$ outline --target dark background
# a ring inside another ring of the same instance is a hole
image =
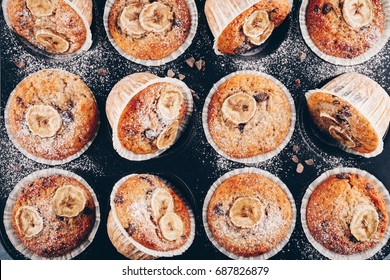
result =
[[[174,183],[191,204],[196,215],[196,236],[193,245],[181,256],[174,257],[174,259],[227,259],[209,241],[204,231],[201,214],[204,198],[209,188],[218,177],[231,170],[248,166],[254,166],[271,172],[284,181],[291,191],[295,199],[298,211],[296,228],[288,244],[272,259],[325,259],[308,242],[303,232],[300,222],[300,204],[307,186],[324,171],[340,166],[355,167],[367,170],[389,187],[390,183],[390,141],[385,138],[385,151],[375,158],[367,159],[347,154],[333,147],[319,137],[308,116],[304,98],[304,94],[307,90],[322,86],[326,81],[344,72],[355,71],[365,74],[374,79],[390,93],[390,43],[371,60],[359,66],[343,67],[332,65],[320,59],[306,46],[300,33],[298,22],[298,13],[301,1],[294,1],[293,11],[283,25],[274,31],[269,43],[261,53],[252,57],[234,56],[217,56],[212,49],[213,38],[205,20],[204,9],[204,0],[196,0],[199,14],[199,24],[197,34],[190,48],[176,60],[163,66],[150,68],[135,64],[120,56],[108,41],[102,22],[104,1],[96,1],[94,20],[92,27],[94,43],[91,49],[87,53],[67,61],[58,61],[42,57],[23,45],[8,28],[1,13],[0,20],[1,70],[0,159],[0,213],[2,221],[5,202],[9,193],[17,182],[32,172],[49,167],[45,165],[36,163],[24,157],[10,142],[5,131],[3,111],[10,92],[23,78],[43,68],[60,68],[79,75],[95,94],[101,115],[101,124],[99,132],[94,142],[84,155],[72,162],[57,167],[72,171],[81,176],[94,188],[100,202],[102,219],[95,241],[76,259],[124,259],[111,244],[106,233],[106,220],[109,209],[109,196],[113,186],[121,177],[137,172],[158,174]],[[237,70],[259,70],[271,75],[283,82],[290,91],[295,101],[298,119],[292,140],[279,155],[263,163],[246,165],[229,161],[218,155],[207,142],[204,135],[201,120],[201,111],[206,97],[213,84],[226,75]],[[186,75],[184,82],[197,93],[200,99],[195,99],[195,109],[191,123],[185,134],[166,154],[147,162],[131,162],[120,157],[112,147],[111,136],[105,113],[105,101],[110,90],[120,79],[129,74],[142,71],[149,71],[162,77],[166,75],[168,69]],[[314,159],[314,166],[306,166],[302,174],[295,173],[296,164],[290,160],[293,153],[293,145],[299,145],[300,149],[297,155],[300,160]],[[1,222],[0,229],[3,244],[7,252],[14,258],[19,259],[23,258],[10,244],[5,234],[3,222]],[[195,68],[190,68],[185,61],[189,57],[206,60],[206,71],[199,71]],[[373,258],[382,260],[390,251],[390,242]],[[307,56],[302,62],[297,58],[304,52]],[[107,75],[101,76],[103,71],[98,69],[108,70]]]

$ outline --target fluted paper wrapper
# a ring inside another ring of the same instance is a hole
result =
[[[303,229],[305,234],[307,238],[314,248],[327,258],[337,260],[359,260],[366,259],[370,258],[380,251],[383,246],[388,242],[390,235],[390,225],[389,225],[385,235],[376,246],[368,250],[358,254],[348,255],[344,255],[336,253],[324,247],[321,243],[317,242],[311,234],[307,224],[306,215],[306,211],[308,203],[313,192],[318,186],[330,176],[339,174],[344,173],[348,173],[357,174],[368,179],[370,181],[374,183],[378,188],[385,201],[388,215],[390,216],[390,196],[388,191],[381,181],[380,181],[374,176],[366,171],[356,168],[342,167],[340,168],[336,168],[325,172],[321,175],[309,185],[302,200],[301,209],[301,220]]]
[[[187,111],[184,119],[180,125],[179,128],[178,134],[175,141],[176,142],[184,131],[187,126],[193,110],[193,101],[191,92],[185,83],[177,79],[171,78],[161,78],[149,73],[145,72],[143,73],[137,73],[127,76],[117,83],[109,94],[106,104],[106,114],[112,129],[113,144],[116,151],[123,157],[129,160],[136,161],[144,161],[158,156],[167,150],[167,149],[156,151],[158,152],[147,154],[137,154],[125,148],[121,143],[118,137],[118,123],[121,115],[129,102],[133,97],[144,89],[153,84],[161,82],[168,83],[175,85],[182,89],[183,96],[187,106]]]
[[[217,55],[224,55],[218,49],[217,45],[218,39],[221,34],[228,25],[237,17],[245,11],[254,5],[261,1],[259,0],[223,0],[225,1],[217,0],[206,0],[205,7],[205,12],[208,24],[211,31],[214,37],[214,42],[213,49]],[[292,0],[288,0],[292,8]]]
[[[7,102],[4,112],[4,121],[6,130],[9,138],[13,144],[23,155],[32,160],[36,162],[44,164],[53,166],[60,165],[64,164],[76,159],[82,155],[91,145],[95,138],[98,132],[100,124],[100,119],[95,133],[91,139],[91,140],[86,143],[78,152],[63,159],[59,160],[53,160],[47,159],[43,157],[40,157],[29,152],[22,147],[15,136],[13,134],[10,127],[9,116],[10,102],[18,87],[20,83],[22,83],[24,78],[15,88],[11,93]],[[78,76],[64,70],[58,69],[54,69],[52,70],[60,71],[65,73],[76,77],[80,79]],[[41,71],[46,70],[51,70],[49,69],[44,69],[37,72],[33,73],[28,76],[34,75]],[[96,104],[96,100],[92,91],[91,92]]]
[[[186,0],[187,5],[190,12],[191,20],[191,24],[190,31],[185,41],[179,48],[169,55],[161,59],[157,60],[150,60],[140,59],[133,56],[127,53],[116,43],[114,39],[111,35],[109,28],[108,20],[111,9],[114,4],[117,0],[107,0],[105,5],[104,12],[103,21],[106,33],[109,40],[112,45],[119,53],[121,55],[127,59],[135,63],[147,66],[158,66],[163,65],[176,59],[185,52],[187,48],[191,45],[196,33],[198,25],[198,13],[196,5],[194,0]]]
[[[352,105],[354,108],[368,120],[374,129],[378,136],[379,142],[378,146],[375,151],[368,153],[361,153],[341,145],[338,146],[345,151],[354,154],[366,157],[373,157],[379,154],[383,151],[383,138],[385,135],[389,125],[390,119],[390,99],[386,91],[376,82],[364,75],[352,72],[350,72],[339,76],[327,83],[320,91],[327,92],[332,95],[336,96]],[[306,93],[306,99],[317,92],[317,90],[313,90]]]
[[[280,252],[283,248],[288,242],[295,228],[297,212],[294,198],[288,188],[279,178],[272,174],[266,171],[256,168],[248,167],[246,168],[236,169],[225,174],[213,183],[208,192],[205,198],[202,211],[203,225],[207,235],[209,239],[216,248],[222,253],[230,258],[234,259],[247,260],[265,260],[270,258]],[[209,227],[207,217],[207,211],[210,200],[214,193],[217,188],[226,180],[236,175],[241,174],[249,174],[258,174],[267,178],[275,183],[284,191],[288,198],[290,202],[292,213],[292,218],[291,225],[287,234],[285,238],[271,250],[268,252],[255,257],[246,257],[240,256],[228,251],[222,246],[220,245],[214,237]]]
[[[217,82],[210,91],[206,98],[202,113],[202,120],[204,132],[207,140],[217,153],[226,158],[230,160],[242,163],[256,163],[268,160],[280,153],[285,147],[291,139],[294,131],[296,119],[296,112],[295,108],[294,101],[289,91],[280,81],[273,77],[264,73],[257,71],[247,70],[235,72],[226,76]],[[280,89],[284,92],[287,99],[290,105],[291,118],[289,131],[280,145],[273,150],[269,152],[251,157],[245,158],[235,158],[230,156],[217,146],[212,137],[209,130],[208,123],[208,113],[209,105],[212,99],[214,94],[222,84],[230,78],[240,74],[248,74],[257,75],[263,77],[272,81],[277,84]]]
[[[40,49],[32,44],[15,32],[13,28],[9,19],[8,12],[8,3],[13,0],[3,0],[2,7],[4,18],[8,26],[23,42],[25,44],[34,51],[39,54],[44,56],[58,60],[66,60],[83,53],[89,50],[93,43],[92,38],[92,33],[90,28],[90,24],[87,19],[85,15],[74,2],[79,1],[84,1],[82,0],[62,0],[72,8],[80,17],[83,21],[86,32],[86,39],[83,45],[75,52],[71,54],[52,54]]]
[[[111,208],[107,224],[107,229],[112,242],[119,252],[129,258],[138,260],[143,259],[153,259],[161,257],[171,257],[181,255],[192,245],[195,235],[195,220],[193,212],[189,205],[178,190],[168,182],[160,177],[156,176],[165,183],[168,187],[172,189],[186,205],[190,220],[191,225],[190,228],[190,234],[186,242],[178,249],[167,251],[159,251],[150,249],[139,243],[130,236],[123,227],[120,222],[115,209],[114,199],[118,189],[130,178],[140,174],[131,174],[120,179],[114,186],[110,196],[110,204]]]
[[[308,29],[306,23],[306,11],[310,0],[303,0],[300,8],[299,15],[299,23],[302,35],[306,43],[314,53],[322,59],[330,63],[337,65],[341,65],[345,66],[356,65],[361,64],[369,60],[381,51],[381,50],[386,44],[390,37],[390,0],[385,0],[381,1],[385,15],[385,25],[383,33],[380,39],[370,48],[364,53],[354,58],[350,59],[346,58],[342,58],[326,54],[319,49],[312,40],[308,32]]]
[[[53,169],[46,169],[37,171],[32,173],[20,181],[19,182],[10,193],[5,206],[3,220],[4,218],[4,223],[5,231],[11,243],[15,248],[18,251],[27,258],[34,260],[65,260],[74,258],[85,250],[92,242],[98,229],[100,222],[100,206],[96,195],[93,190],[84,179],[72,172],[64,170],[52,168]],[[83,184],[89,191],[93,199],[95,206],[95,223],[88,236],[79,246],[68,253],[62,256],[51,258],[42,257],[32,252],[21,243],[16,234],[12,226],[12,208],[18,197],[25,187],[28,184],[39,178],[51,176],[55,176],[57,175],[73,178]]]

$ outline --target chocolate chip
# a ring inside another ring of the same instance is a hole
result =
[[[347,117],[347,118],[352,116],[352,114],[350,112],[346,111],[345,113],[344,111],[344,116]]]
[[[383,220],[383,215],[381,211],[379,210],[377,210],[377,212],[379,220]]]
[[[149,189],[148,191],[147,189],[146,195],[150,195],[153,191],[153,189]]]
[[[341,123],[348,124],[348,121],[340,114],[338,114],[335,116],[337,121]]]
[[[67,111],[63,111],[61,114],[62,119],[66,122],[72,122],[74,121],[74,117],[73,113],[69,110],[65,110]]]
[[[122,194],[116,194],[114,198],[114,202],[115,204],[119,204],[123,203],[124,199],[123,201],[123,197]]]
[[[322,13],[325,15],[329,13],[333,8],[332,4],[328,3],[325,3],[322,9]]]
[[[254,98],[257,103],[265,101],[269,98],[268,93],[264,92],[261,92],[257,93],[254,97]]]
[[[183,25],[183,21],[175,17],[175,19],[173,23],[175,26],[180,27]]]
[[[26,106],[25,105],[22,98],[18,96],[16,98],[17,105],[22,107]]]
[[[69,99],[67,103],[69,109],[72,109],[74,107],[74,103],[73,100]]]
[[[134,233],[135,233],[137,229],[135,225],[131,223],[130,223],[128,228],[126,230],[131,237]]]
[[[222,203],[218,203],[214,208],[213,211],[214,209],[214,213],[220,216],[226,215],[225,214],[225,213],[222,208]]]
[[[299,160],[297,156],[295,155],[293,155],[291,159],[294,163],[299,163]]]
[[[346,173],[339,173],[341,174],[337,174],[336,177],[338,179],[349,179],[349,175]]]
[[[326,220],[325,220],[321,223],[321,227],[324,229],[328,227],[329,226],[329,222]]]
[[[314,12],[317,13],[320,11],[319,5],[318,7],[317,4],[314,8]]]
[[[153,185],[153,183],[151,179],[147,176],[142,176],[139,178],[146,181],[151,185]]]
[[[158,135],[156,131],[151,129],[148,129],[142,132],[144,133],[142,133],[144,136],[146,138],[151,141],[152,141],[157,138]]]
[[[337,100],[333,100],[332,103],[333,105],[337,105],[341,103]]]
[[[347,111],[351,108],[350,107],[346,105],[347,106],[343,106],[343,110],[346,111]]]
[[[244,123],[240,123],[242,124],[238,124],[238,129],[239,127],[240,132],[243,132],[246,124]]]
[[[188,238],[184,235],[182,235],[180,237],[182,240],[186,240]]]
[[[371,184],[367,183],[366,185],[366,189],[371,190],[375,189],[374,188]]]
[[[349,241],[355,244],[360,242],[352,235],[349,236]]]

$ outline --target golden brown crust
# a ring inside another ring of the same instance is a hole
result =
[[[233,20],[223,31],[219,37],[217,43],[217,47],[220,52],[228,54],[236,54],[243,53],[257,46],[251,44],[247,39],[245,35],[242,31],[242,27],[245,21],[253,12],[263,10],[268,12],[270,21],[274,23],[275,28],[281,24],[291,11],[290,3],[286,0],[270,0],[268,1],[260,1],[242,13]]]
[[[156,176],[145,174],[141,174],[128,178],[118,189],[114,198],[115,210],[120,223],[123,227],[136,242],[149,249],[164,252],[178,249],[184,245],[190,236],[191,230],[191,222],[188,210],[186,205],[180,197],[164,182]],[[179,216],[183,223],[183,235],[178,239],[173,241],[169,241],[163,238],[161,231],[156,221],[152,217],[151,202],[152,192],[158,188],[161,188],[169,192],[173,199],[174,203],[174,212]]]
[[[265,177],[258,174],[250,173],[236,175],[226,180],[220,185],[216,189],[211,198],[207,210],[207,222],[215,240],[223,247],[230,252],[243,257],[254,257],[268,252],[285,239],[292,224],[292,209],[291,204],[286,194],[277,184]],[[230,220],[229,215],[229,211],[234,201],[238,198],[247,196],[259,199],[264,209],[264,214],[260,223],[253,228],[246,229],[234,226]]]
[[[95,221],[95,205],[90,192],[85,186],[74,178],[56,175],[54,176],[41,177],[26,185],[18,197],[12,209],[12,225],[15,233],[24,246],[34,253],[44,257],[51,258],[62,256],[70,252],[81,244],[87,237],[93,228]],[[51,205],[54,196],[57,189],[64,185],[72,185],[81,188],[84,192],[87,200],[83,211],[75,217],[71,218],[56,216]],[[26,237],[23,232],[19,232],[15,217],[18,210],[24,206],[29,206],[37,210],[43,218],[44,225],[42,230],[38,235],[31,237]]]
[[[155,2],[157,1],[139,0],[116,0],[111,9],[108,18],[108,23],[109,31],[115,42],[124,52],[138,59],[151,60],[157,60],[162,59],[168,56],[178,49],[185,41],[189,33],[191,25],[191,18],[189,9],[185,0],[160,0],[158,1],[170,7],[174,15],[174,20],[171,28],[166,31],[160,33],[152,32],[145,33],[141,38],[133,38],[122,31],[118,23],[121,14],[126,5],[131,3],[142,2],[143,5],[148,2]]]
[[[384,30],[385,20],[385,16],[382,5],[380,0],[372,0],[373,8],[373,20],[370,24],[359,29],[353,29],[344,21],[342,13],[343,0],[309,0],[306,12],[306,24],[310,38],[319,49],[324,53],[328,55],[343,58],[354,58],[364,53],[378,42]],[[328,13],[324,7],[325,5],[331,5]]]
[[[208,125],[211,136],[216,145],[228,155],[235,158],[247,158],[267,153],[274,150],[280,145],[287,135],[291,124],[291,111],[289,102],[285,94],[276,83],[267,78],[252,74],[239,74],[230,78],[222,84],[214,94],[209,105],[208,112]],[[246,123],[244,127],[233,125],[228,121],[223,118],[221,107],[225,99],[238,92],[244,92],[257,98],[257,109],[255,114],[251,120]]]
[[[342,127],[355,143],[356,147],[350,147],[351,149],[360,153],[369,153],[374,151],[378,147],[380,139],[370,123],[354,106],[340,98],[325,92],[319,92],[310,96],[307,101],[310,114],[314,121],[321,130],[329,134],[329,127],[333,125],[334,126]],[[320,118],[320,112],[326,113],[335,119],[335,121],[331,121],[327,118]]]
[[[84,82],[76,76],[65,71],[53,69],[48,69],[37,72],[27,77],[16,87],[9,103],[9,124],[12,135],[22,147],[24,149],[35,156],[49,160],[62,160],[77,153],[87,144],[91,141],[97,132],[99,121],[99,117],[97,105],[93,94]],[[62,120],[62,126],[58,133],[54,136],[49,138],[42,138],[32,133],[29,129],[26,123],[25,116],[28,108],[33,105],[47,105],[55,108],[61,116]]]
[[[158,82],[147,87],[135,95],[126,106],[121,115],[118,122],[118,137],[120,142],[126,149],[138,154],[148,154],[157,152],[159,150],[156,143],[159,135],[163,132],[164,128],[168,127],[174,120],[167,121],[160,117],[157,108],[157,103],[162,93],[173,89],[175,91],[183,93],[176,85],[163,82]],[[186,102],[182,102],[181,108],[179,114],[175,120],[178,120],[182,124],[187,111],[187,106]]]
[[[357,174],[342,174],[331,176],[321,183],[314,191],[310,197],[306,211],[306,216],[308,227],[314,239],[320,243],[326,248],[338,254],[349,255],[363,252],[375,246],[384,236],[388,227],[389,219],[384,199],[376,185],[367,179]],[[377,231],[369,241],[360,242],[353,237],[349,228],[354,212],[362,205],[369,205],[374,207],[377,211],[379,218],[379,223]]]
[[[80,49],[87,39],[87,29],[81,16],[70,6],[64,0],[51,0],[56,6],[55,12],[50,16],[38,18],[33,15],[26,5],[25,0],[10,0],[7,9],[8,16],[11,24],[16,33],[25,39],[33,45],[49,53],[55,53],[45,48],[35,39],[35,33],[39,30],[50,30],[50,31],[66,40],[70,44],[69,49],[62,54],[71,54]]]

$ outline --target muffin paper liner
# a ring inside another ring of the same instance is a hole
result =
[[[369,60],[381,51],[381,50],[386,44],[390,37],[390,0],[382,0],[382,4],[385,15],[385,24],[383,33],[380,39],[376,42],[374,46],[370,48],[364,53],[354,58],[350,59],[333,56],[326,54],[319,49],[312,40],[308,32],[308,29],[306,25],[306,10],[310,0],[303,0],[299,12],[299,23],[302,35],[306,43],[314,53],[322,59],[330,63],[337,65],[348,66],[361,64]]]
[[[226,27],[237,17],[245,11],[256,4],[262,0],[223,0],[225,1],[217,0],[206,0],[205,9],[206,16],[209,27],[214,37],[214,41],[213,48],[217,55],[224,55],[224,53],[220,52],[217,46],[217,42],[220,36]],[[292,8],[293,0],[287,0]]]
[[[146,66],[158,66],[163,65],[176,59],[185,52],[187,48],[191,45],[196,33],[198,25],[198,13],[196,5],[194,0],[186,0],[187,5],[190,12],[191,20],[191,24],[190,31],[185,41],[179,48],[169,55],[161,59],[157,60],[151,60],[140,59],[133,56],[127,53],[116,43],[114,39],[111,35],[109,28],[108,20],[111,9],[114,4],[117,0],[107,0],[105,5],[104,12],[103,21],[107,36],[109,40],[112,45],[119,53],[121,55],[132,62]]]
[[[17,251],[18,251],[27,258],[35,260],[65,260],[74,258],[85,250],[92,242],[98,229],[100,222],[100,206],[96,195],[93,190],[84,179],[72,172],[60,169],[50,168],[52,169],[47,169],[36,171],[19,181],[9,195],[5,206],[3,220],[4,218],[4,223],[5,231],[10,241]],[[12,226],[12,208],[20,193],[25,187],[29,183],[39,178],[51,176],[54,176],[59,175],[66,177],[70,177],[75,179],[84,185],[89,191],[93,199],[95,206],[95,223],[88,236],[79,246],[68,253],[62,256],[51,258],[42,257],[32,252],[21,243]]]
[[[10,102],[20,83],[29,76],[34,75],[42,71],[47,70],[54,70],[63,72],[69,75],[75,76],[79,79],[81,78],[76,75],[61,69],[43,69],[31,74],[23,79],[15,88],[11,93],[8,99],[6,106],[4,110],[4,121],[7,133],[9,138],[14,145],[23,155],[32,160],[36,162],[44,164],[53,166],[60,165],[67,163],[81,156],[90,146],[96,137],[97,136],[100,124],[100,117],[98,122],[96,131],[91,140],[86,143],[83,148],[76,153],[65,158],[61,160],[52,160],[37,156],[29,152],[22,147],[19,143],[16,137],[13,135],[10,127],[9,118]],[[91,92],[97,107],[97,103],[94,95],[92,91]]]
[[[329,82],[319,90],[314,90],[308,91],[305,95],[307,99],[318,91],[334,95],[347,102],[353,106],[357,111],[367,119],[374,129],[377,134],[379,141],[378,147],[372,153],[361,153],[339,144],[339,148],[349,153],[362,156],[367,158],[376,156],[382,152],[384,144],[383,139],[388,128],[390,119],[390,99],[386,91],[376,82],[364,75],[352,72],[350,73],[342,74]]]
[[[113,131],[112,134],[114,147],[120,156],[133,161],[142,161],[151,159],[157,157],[171,147],[180,137],[188,125],[193,109],[193,101],[191,92],[185,83],[177,79],[165,77],[166,78],[161,78],[152,74],[144,72],[146,73],[138,73],[127,76],[116,84],[108,96],[106,106],[106,112],[108,119]],[[125,148],[117,137],[118,133],[117,129],[119,120],[122,113],[131,99],[141,91],[145,89],[149,86],[159,82],[170,83],[181,88],[183,93],[184,99],[187,104],[187,111],[185,116],[179,127],[178,133],[174,143],[168,149],[159,150],[155,153],[143,154],[137,154]]]
[[[89,50],[93,43],[92,38],[92,34],[89,23],[86,18],[82,12],[72,1],[66,0],[62,0],[72,8],[80,16],[83,21],[86,31],[86,39],[83,45],[75,52],[71,54],[52,54],[45,51],[32,44],[26,39],[21,36],[15,32],[12,26],[8,16],[8,12],[7,7],[10,0],[4,0],[2,3],[2,7],[4,18],[8,26],[21,40],[25,44],[31,49],[35,52],[39,54],[53,59],[60,60],[67,60],[73,57],[83,53]]]
[[[247,260],[264,260],[268,259],[272,257],[282,250],[283,248],[288,242],[294,230],[296,222],[297,212],[294,198],[288,188],[279,178],[272,174],[266,171],[257,168],[247,167],[246,168],[236,169],[225,174],[219,178],[213,183],[208,192],[205,198],[202,211],[203,225],[207,235],[209,239],[216,248],[222,253],[230,258],[234,259]],[[263,176],[277,184],[285,193],[290,201],[292,213],[292,218],[291,225],[287,234],[285,238],[271,250],[269,252],[259,255],[255,257],[246,257],[240,256],[228,251],[222,246],[220,245],[214,237],[209,227],[207,219],[207,211],[210,200],[216,189],[227,179],[239,174],[248,174],[258,174]]]
[[[146,247],[139,243],[130,236],[123,227],[120,222],[116,213],[114,199],[117,191],[119,187],[123,185],[129,178],[136,176],[141,174],[131,174],[120,179],[114,186],[110,196],[110,207],[111,205],[110,216],[111,214],[116,227],[114,230],[117,240],[121,242],[128,241],[122,245],[126,246],[127,242],[136,248],[130,248],[128,249],[135,258],[140,259],[150,259],[162,257],[171,257],[183,254],[192,244],[195,236],[195,220],[193,212],[186,200],[177,189],[176,187],[172,185],[164,179],[158,176],[150,174],[158,178],[165,183],[168,187],[172,189],[176,194],[186,205],[190,220],[191,226],[190,230],[190,234],[186,242],[179,248],[174,250],[166,251],[159,251],[150,249]],[[121,232],[122,235],[119,239],[118,237],[117,229]],[[112,220],[108,219],[108,226],[112,226]]]
[[[280,153],[283,150],[290,140],[293,134],[296,120],[296,112],[293,98],[288,90],[280,81],[273,77],[267,74],[257,71],[247,70],[234,72],[228,75],[219,80],[212,88],[206,98],[202,113],[202,120],[204,132],[207,140],[217,153],[226,158],[230,160],[246,164],[251,163],[256,163],[268,160]],[[240,74],[248,74],[257,75],[268,79],[277,84],[277,85],[284,93],[288,101],[290,106],[291,116],[291,121],[289,130],[287,134],[281,144],[273,150],[264,154],[260,154],[256,156],[245,158],[235,158],[228,155],[223,150],[219,148],[212,138],[209,130],[208,121],[208,111],[209,105],[212,99],[214,94],[222,84],[230,78]]]
[[[306,236],[309,241],[317,251],[319,251],[321,254],[330,259],[341,260],[358,260],[367,259],[373,256],[380,251],[383,246],[388,242],[390,235],[390,223],[388,227],[385,235],[376,246],[366,251],[356,254],[348,255],[344,255],[336,253],[324,247],[321,243],[317,242],[311,234],[307,224],[306,215],[306,211],[309,200],[314,190],[325,180],[332,175],[336,175],[342,173],[348,173],[357,174],[366,178],[371,181],[377,186],[385,201],[386,205],[387,212],[390,217],[390,198],[389,193],[381,181],[380,181],[374,176],[366,171],[356,168],[342,167],[340,168],[336,168],[325,172],[316,179],[311,183],[306,191],[304,196],[302,200],[301,209],[301,220],[303,229]]]

